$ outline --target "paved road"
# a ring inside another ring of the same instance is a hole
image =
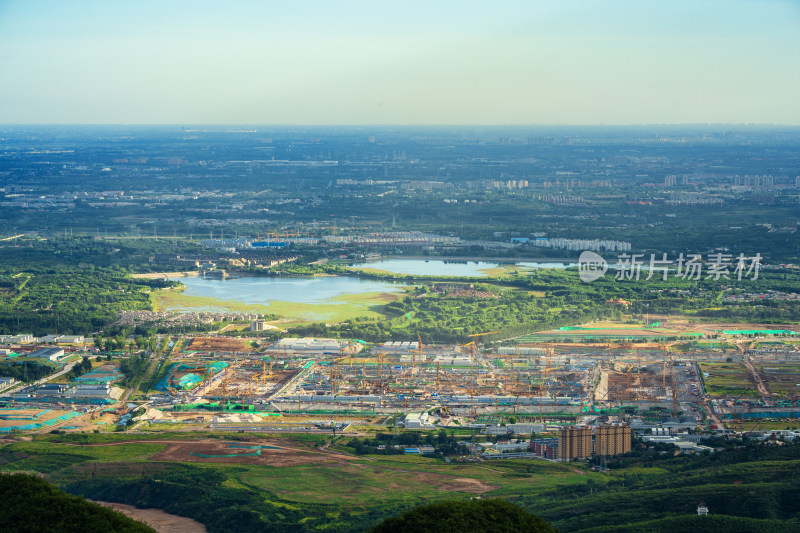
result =
[[[75,361],[66,365],[62,370],[57,373],[51,375],[36,381],[30,384],[25,383],[3,394],[9,395],[17,392],[28,386],[37,386],[45,383],[69,372],[75,365],[79,361]]]

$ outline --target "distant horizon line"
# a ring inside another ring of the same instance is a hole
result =
[[[782,123],[759,123],[749,122],[737,123],[715,122],[659,123],[599,123],[595,124],[587,123],[580,124],[562,123],[498,124],[486,123],[463,124],[429,123],[408,124],[398,123],[353,124],[293,123],[145,123],[40,123],[36,122],[26,123],[6,123],[0,122],[0,127],[29,127],[33,126],[42,127],[172,127],[183,128],[206,127],[244,127],[251,128],[266,127],[273,128],[284,127],[295,128],[300,127],[311,128],[315,127],[364,128],[386,127],[405,128],[445,127],[452,128],[470,127],[495,128],[528,128],[557,127],[562,128],[577,127],[581,128],[590,127],[604,128],[611,127],[627,128],[638,127],[779,127],[800,128],[800,124]]]

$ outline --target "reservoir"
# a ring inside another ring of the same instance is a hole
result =
[[[268,305],[272,301],[276,301],[311,304],[335,304],[338,297],[368,293],[390,293],[401,292],[406,283],[398,283],[387,281],[372,280],[346,276],[295,277],[274,277],[244,276],[222,280],[197,277],[177,278],[185,287],[184,296],[197,296],[254,305]]]
[[[384,259],[382,260],[353,264],[351,268],[378,270],[399,274],[421,275],[428,276],[452,276],[479,277],[492,275],[491,271],[500,268],[516,267],[522,270],[545,268],[553,268],[562,269],[577,265],[577,263],[547,262],[518,262],[500,263],[492,261],[458,261],[435,259],[428,260],[416,259]]]
[[[260,276],[231,276],[225,280],[196,277],[173,278],[185,285],[185,290],[178,292],[172,291],[159,294],[159,306],[166,310],[192,311],[199,312],[244,311],[275,314],[288,318],[319,321],[340,321],[356,316],[378,316],[380,308],[401,295],[405,287],[414,285],[414,281],[396,281],[373,279],[345,275],[304,277]],[[433,276],[483,277],[506,274],[517,269],[523,271],[541,268],[567,268],[575,263],[539,262],[453,261],[437,259],[386,259],[352,265],[353,269],[368,269],[394,273]]]

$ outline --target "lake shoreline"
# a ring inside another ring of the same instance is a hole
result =
[[[365,263],[389,260],[411,260],[434,261],[471,262],[494,262],[502,264],[533,263],[562,263],[566,264],[577,263],[577,258],[518,257],[514,258],[504,257],[500,256],[496,257],[476,257],[472,256],[468,257],[458,256],[413,256],[409,255],[397,256],[390,255],[388,256],[382,256],[366,258],[357,262],[361,263]]]

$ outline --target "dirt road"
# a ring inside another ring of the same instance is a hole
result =
[[[192,519],[170,514],[158,509],[140,509],[130,505],[111,502],[95,501],[95,503],[111,508],[135,520],[146,523],[148,525],[159,533],[207,533],[206,527],[201,523]]]
[[[750,371],[759,394],[763,398],[770,398],[771,395],[759,373],[753,365],[749,357],[745,357],[743,361],[744,364],[748,369]]]

